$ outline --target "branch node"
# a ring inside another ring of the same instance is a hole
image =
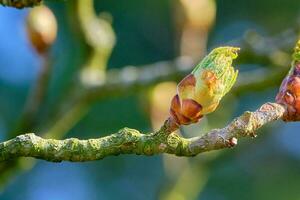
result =
[[[227,141],[227,145],[232,148],[233,147],[235,147],[237,145],[238,141],[239,140],[235,137],[233,137],[228,140]]]

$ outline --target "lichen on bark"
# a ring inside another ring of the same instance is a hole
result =
[[[274,103],[267,103],[257,110],[253,112],[246,112],[242,115],[234,120],[225,128],[212,130],[202,136],[186,139],[169,130],[165,123],[159,131],[153,133],[141,134],[138,130],[127,128],[123,128],[116,133],[105,137],[94,139],[82,140],[75,138],[71,138],[63,140],[44,139],[32,133],[21,135],[7,141],[0,143],[0,161],[9,160],[18,157],[33,157],[49,161],[56,162],[64,161],[79,162],[98,160],[102,159],[108,156],[123,154],[128,154],[145,155],[147,156],[164,153],[173,154],[179,156],[194,156],[200,153],[213,150],[232,147],[231,138],[238,138],[250,136],[253,137],[256,130],[267,123],[281,118],[285,112],[285,108],[282,105]]]

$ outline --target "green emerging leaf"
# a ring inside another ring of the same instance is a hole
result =
[[[215,110],[219,103],[221,99],[232,87],[237,79],[238,71],[233,68],[232,63],[234,59],[238,56],[237,52],[240,48],[232,47],[220,47],[215,49],[202,60],[196,67],[192,72],[195,79],[195,85],[182,84],[178,91],[179,91],[179,97],[182,99],[192,99],[201,105],[203,109],[201,114],[206,114],[211,112]]]

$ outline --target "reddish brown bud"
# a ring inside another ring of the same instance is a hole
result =
[[[201,105],[199,104],[195,101],[191,99],[184,99],[181,103],[178,95],[175,95],[172,100],[171,105],[170,112],[171,120],[178,125],[186,125],[197,122],[198,120],[202,118],[201,112],[200,112],[202,109]]]
[[[300,119],[300,62],[296,62],[295,65],[284,80],[281,85],[279,92],[276,97],[276,102],[285,105],[287,110],[283,118],[284,121],[299,121]]]
[[[36,50],[37,52],[41,54],[46,52],[51,45],[52,45],[56,38],[57,30],[57,24],[56,19],[54,15],[50,9],[45,6],[40,6],[33,8],[30,12],[27,18],[27,27],[28,37],[32,45]]]
[[[170,108],[170,116],[168,123],[172,130],[177,128],[181,125],[186,125],[197,122],[201,119],[203,115],[213,112],[217,107],[222,98],[232,87],[236,79],[238,73],[232,66],[232,62],[237,56],[238,48],[232,47],[221,47],[215,49],[200,62],[191,73],[184,78],[177,86],[177,94],[173,97]]]

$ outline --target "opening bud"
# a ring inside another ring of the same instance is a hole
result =
[[[237,58],[237,52],[240,48],[230,47],[221,47],[215,49],[200,62],[192,72],[192,73],[186,76],[177,86],[177,93],[172,100],[170,110],[170,120],[178,125],[185,125],[197,122],[204,115],[213,112],[217,107],[221,99],[232,87],[236,80],[239,71],[233,69],[232,63],[235,58]]]

